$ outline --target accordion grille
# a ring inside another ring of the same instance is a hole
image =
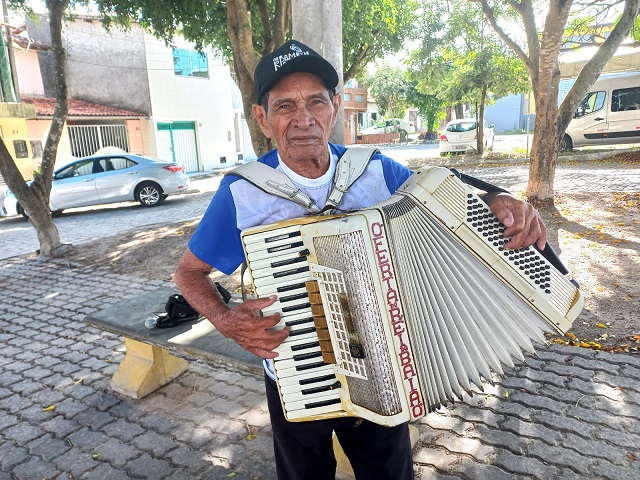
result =
[[[366,380],[351,377],[347,377],[350,400],[355,404],[381,415],[394,415],[402,411],[399,393],[395,384],[391,362],[378,305],[374,283],[368,263],[362,231],[344,234],[315,237],[313,241],[318,262],[322,265],[343,271],[345,284],[354,319],[354,323],[365,349],[365,365],[368,377]]]

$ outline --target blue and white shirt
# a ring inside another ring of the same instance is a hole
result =
[[[308,213],[304,208],[293,202],[267,193],[241,177],[234,175],[227,175],[222,181],[199,225],[188,243],[189,250],[199,259],[226,274],[232,274],[245,259],[241,242],[241,231],[252,226],[267,224],[283,220],[302,217]],[[337,209],[344,211],[363,209],[383,201],[390,197],[411,175],[411,171],[388,157],[379,153],[373,156],[362,176],[348,189]],[[303,191],[321,207],[325,205],[327,198],[331,191],[337,160],[346,152],[346,147],[330,144],[331,164],[329,170],[321,178],[311,179],[300,176],[287,167],[280,159],[276,149],[267,153],[257,160],[274,168],[288,176],[295,185]]]

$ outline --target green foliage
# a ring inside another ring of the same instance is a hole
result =
[[[435,95],[421,93],[417,88],[417,81],[409,82],[406,92],[406,99],[408,104],[418,109],[418,115],[425,120],[428,132],[435,132],[439,123],[445,116],[444,106],[446,105]]]
[[[409,88],[409,83],[403,71],[386,63],[384,63],[376,72],[367,79],[367,84],[370,92],[375,99],[380,113],[384,116],[398,118],[404,118],[408,106],[407,99],[407,91]]]
[[[157,0],[95,0],[107,26],[112,24],[127,28],[133,20],[170,45],[176,33],[195,43],[197,49],[209,47],[221,54],[230,63],[233,56],[227,28],[227,3],[221,0],[181,1]],[[369,62],[379,58],[384,54],[391,54],[400,50],[412,33],[415,19],[415,2],[399,0],[343,0],[343,58],[345,82],[359,74]],[[269,35],[265,35],[264,21],[273,22],[276,2],[272,0],[251,1],[251,30],[254,50],[260,57],[272,50]],[[290,37],[291,25],[285,25],[286,37]],[[267,20],[263,20],[260,9],[267,12]]]
[[[351,78],[358,78],[363,81],[365,75],[364,68],[367,64],[386,55],[391,55],[403,48],[407,41],[415,37],[416,10],[417,6],[414,0],[342,0],[342,6],[344,79],[345,83]]]
[[[463,4],[446,0],[440,0],[436,2],[425,2],[424,17],[421,22],[423,38],[420,48],[412,53],[409,62],[412,68],[411,79],[417,82],[417,90],[422,93],[436,95],[439,100],[450,105],[467,102],[480,103],[483,90],[488,93],[487,104],[513,93],[522,93],[528,90],[528,76],[525,67],[510,49],[506,48],[493,32],[487,23],[479,6],[472,2]],[[428,3],[432,8],[426,8]]]

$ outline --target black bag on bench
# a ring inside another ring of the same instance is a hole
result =
[[[165,313],[153,315],[145,320],[145,326],[148,328],[163,328],[174,327],[182,323],[199,319],[200,315],[188,302],[182,294],[171,294],[165,305]],[[222,298],[225,303],[229,302],[231,298],[231,293],[223,287],[217,282],[215,282],[216,287]]]

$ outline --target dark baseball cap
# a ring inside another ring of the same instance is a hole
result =
[[[283,77],[292,73],[305,72],[314,74],[321,78],[326,87],[331,90],[335,89],[339,81],[338,75],[334,67],[325,59],[311,48],[296,40],[290,40],[259,61],[254,73],[254,87],[258,104],[264,95]]]

